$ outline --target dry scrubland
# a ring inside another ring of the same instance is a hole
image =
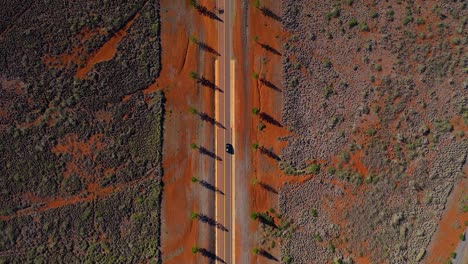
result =
[[[0,202],[0,263],[114,263],[159,262],[160,206],[161,192],[162,126],[164,97],[162,93],[145,94],[141,91],[154,82],[160,73],[159,1],[61,1],[57,0],[37,1],[3,1],[0,13]],[[102,62],[93,66],[93,61]]]
[[[339,263],[355,261],[378,263],[414,263],[422,260],[450,193],[456,184],[467,179],[463,169],[466,160],[468,145],[466,134],[468,121],[467,94],[467,76],[468,58],[466,53],[467,35],[466,25],[468,12],[467,1],[351,1],[284,0],[282,20],[284,29],[291,35],[283,44],[283,82],[284,90],[283,121],[293,135],[282,139],[289,143],[282,153],[280,165],[286,174],[297,176],[305,174],[316,174],[312,180],[300,185],[287,185],[281,189],[279,198],[280,214],[294,221],[296,231],[282,245],[282,258],[295,263],[325,263],[333,260]],[[467,204],[459,205],[466,210]],[[444,258],[449,259],[450,251]]]

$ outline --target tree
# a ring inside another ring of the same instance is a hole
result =
[[[190,215],[190,217],[192,220],[197,218],[199,216],[198,213],[192,211]]]
[[[189,73],[190,78],[193,79],[197,79],[198,75],[196,72],[192,71]]]
[[[257,107],[255,107],[252,109],[252,113],[255,115],[258,115],[260,111]]]
[[[198,112],[195,108],[191,107],[189,107],[189,112],[192,114],[197,114]]]
[[[254,38],[255,43],[258,43],[258,39],[259,39],[258,35],[255,35]]]
[[[259,213],[255,212],[252,212],[250,216],[251,219],[253,220],[257,220],[259,217]]]
[[[256,185],[258,182],[257,178],[254,178],[252,181],[252,185]]]
[[[190,42],[191,42],[196,44],[198,41],[196,37],[192,35],[190,35],[189,38]]]
[[[259,148],[259,144],[257,143],[253,143],[252,146],[253,149],[257,150]]]
[[[199,248],[197,246],[193,246],[192,249],[192,253],[195,254],[199,251]]]
[[[195,7],[199,6],[198,5],[197,1],[195,0],[189,0],[190,4],[190,6]]]
[[[256,8],[260,8],[260,0],[254,0],[254,7]]]
[[[197,178],[193,176],[191,178],[191,182],[195,183],[199,181],[198,178]]]
[[[191,143],[190,146],[191,149],[196,149],[197,147],[198,146],[194,143]]]
[[[256,247],[255,246],[252,250],[252,252],[256,255],[261,251]]]
[[[254,71],[252,75],[254,79],[258,79],[259,78],[259,74],[255,72]]]

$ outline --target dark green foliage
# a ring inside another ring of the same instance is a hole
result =
[[[348,22],[349,29],[350,28],[352,28],[358,25],[358,21],[354,18],[351,18]]]
[[[1,120],[7,126],[0,134],[0,174],[4,176],[0,183],[0,210],[7,220],[0,222],[0,250],[6,263],[149,263],[161,261],[159,250],[162,146],[163,96],[161,92],[146,95],[142,92],[160,75],[159,0],[141,1],[64,1],[37,1],[23,13],[24,5],[13,1],[4,8],[13,8],[19,14],[10,30],[3,32],[0,41],[0,78],[17,81],[25,90],[20,94],[13,94],[8,87],[0,87],[3,103],[12,104],[8,109],[8,118]],[[80,57],[81,64],[133,18],[133,23],[117,47],[117,55],[107,61],[98,64],[82,79],[75,77],[78,64],[50,66],[43,63],[42,57],[55,57],[70,53],[77,44],[88,52]],[[80,39],[85,30],[103,32],[82,43]],[[97,120],[101,111],[111,117],[108,121]],[[131,94],[125,102],[121,98]],[[104,235],[107,241],[101,241]]]

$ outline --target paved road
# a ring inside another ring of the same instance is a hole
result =
[[[215,233],[216,247],[215,254],[226,263],[233,263],[233,229],[232,202],[232,161],[233,157],[225,152],[225,147],[226,143],[232,143],[232,139],[231,100],[231,66],[231,38],[230,13],[232,10],[230,4],[234,2],[227,0],[217,0],[217,7],[225,12],[219,16],[223,22],[218,22],[218,47],[220,55],[217,65],[218,66],[215,83],[224,92],[216,92],[216,102],[215,116],[217,121],[224,125],[226,129],[216,127],[215,137],[216,135],[216,155],[223,159],[217,162],[215,171],[216,183],[216,187],[224,192],[224,195],[216,193],[215,209],[216,221],[228,229],[227,232],[217,229]]]

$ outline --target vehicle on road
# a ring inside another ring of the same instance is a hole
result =
[[[230,154],[234,154],[234,149],[232,145],[228,143],[226,145],[226,152]]]

